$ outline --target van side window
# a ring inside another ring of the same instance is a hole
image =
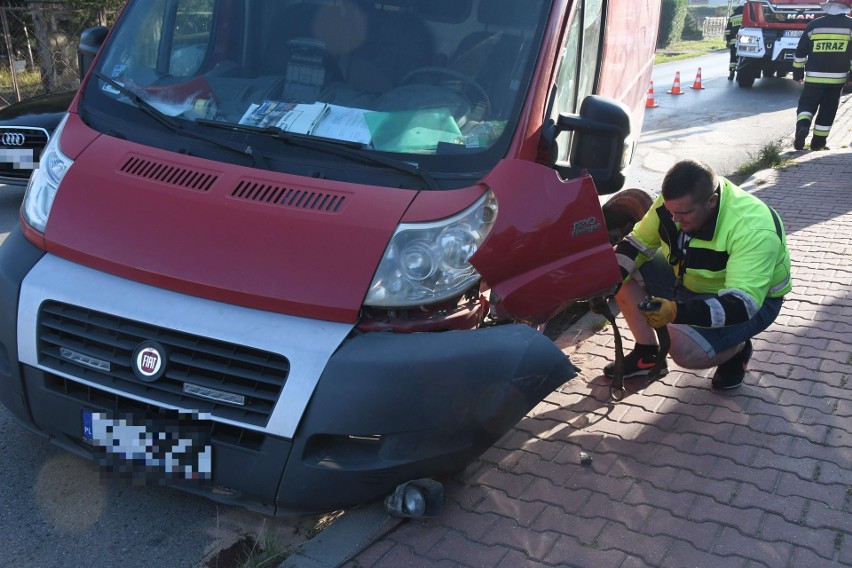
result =
[[[106,54],[103,60],[102,67],[113,78],[127,74],[128,70],[143,69],[156,69],[160,50],[160,42],[165,16],[165,0],[152,0],[148,10],[141,13],[139,17],[124,25],[124,30],[119,29],[116,40],[110,53]],[[128,36],[136,38],[134,42],[123,42],[121,32]]]
[[[603,25],[603,0],[583,0],[576,2],[574,11],[560,57],[560,62],[556,80],[557,91],[554,113],[576,113],[585,97],[595,92],[598,74]],[[559,152],[558,161],[568,161],[570,152],[570,133],[564,133],[558,138]]]
[[[198,72],[207,54],[211,31],[213,27],[214,0],[179,0],[175,18],[174,33],[171,44],[171,51],[169,63],[169,74],[178,77],[186,77],[194,75]]]
[[[582,15],[582,2],[576,2],[575,11],[570,23],[569,29],[559,57],[559,68],[556,78],[557,93],[554,107],[554,118],[560,113],[575,113],[577,109],[578,73],[580,54],[580,46]],[[570,153],[570,132],[564,132],[558,138],[559,155],[557,161],[567,161]]]
[[[585,0],[583,13],[584,27],[582,42],[582,51],[579,78],[578,105],[587,96],[596,92],[598,73],[600,65],[600,55],[603,27],[603,0]]]
[[[135,84],[146,85],[166,75],[177,78],[194,77],[199,71],[207,56],[212,37],[215,0],[178,0],[174,3],[163,0],[149,0],[145,10],[135,9],[139,17],[129,19],[118,32],[111,52],[106,54],[102,66],[108,76],[121,81],[129,79]]]

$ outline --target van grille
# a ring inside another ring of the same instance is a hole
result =
[[[218,174],[172,165],[164,162],[154,161],[134,156],[130,156],[120,169],[120,172],[126,174],[152,181],[155,181],[187,189],[205,192],[209,190],[218,179]]]
[[[339,213],[342,209],[346,200],[345,195],[323,192],[292,189],[277,185],[248,180],[242,180],[231,193],[231,197],[244,200],[328,213]]]
[[[266,425],[289,373],[289,361],[283,356],[239,345],[176,331],[58,302],[46,302],[40,309],[38,331],[39,363],[48,368],[129,394],[170,405],[177,408],[209,413],[219,417],[258,426]],[[143,382],[137,378],[131,366],[133,352],[140,343],[151,339],[163,346],[167,354],[164,375],[155,382]]]
[[[113,394],[49,373],[45,373],[45,389],[80,402],[106,409],[116,416],[122,417],[126,415],[156,416],[161,409],[156,406]],[[249,429],[213,421],[205,421],[205,425],[209,430],[211,441],[234,446],[253,451],[260,451],[266,438],[265,434]]]

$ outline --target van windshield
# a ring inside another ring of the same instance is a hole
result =
[[[209,136],[233,137],[233,130],[253,131],[259,137],[266,127],[358,146],[371,151],[408,155],[443,172],[473,167],[484,171],[503,157],[516,124],[540,46],[549,3],[542,0],[206,0],[138,0],[130,4],[104,49],[95,72],[110,81],[93,77],[84,96],[84,106],[115,114],[118,121],[142,121],[144,117],[123,107],[133,107],[128,90],[164,114],[182,122],[189,129],[205,129]],[[122,134],[134,140],[133,128]]]

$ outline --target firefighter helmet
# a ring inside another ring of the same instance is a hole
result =
[[[844,14],[848,14],[852,8],[852,0],[830,0],[822,4],[822,10],[827,13],[835,15]]]

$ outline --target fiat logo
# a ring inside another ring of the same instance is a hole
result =
[[[134,373],[139,380],[146,382],[152,382],[161,378],[165,371],[166,365],[166,349],[160,344],[153,341],[147,341],[138,345],[133,353],[132,366]]]
[[[7,132],[2,134],[2,144],[6,146],[21,146],[26,142],[26,137],[23,133]]]

